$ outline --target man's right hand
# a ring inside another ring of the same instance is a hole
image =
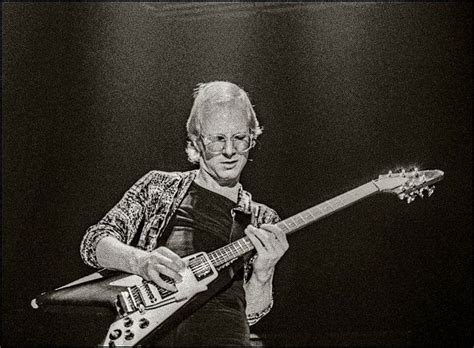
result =
[[[182,282],[182,277],[180,273],[182,273],[186,267],[186,263],[176,253],[165,247],[160,247],[151,252],[147,252],[140,255],[134,268],[137,270],[134,273],[147,280],[152,281],[159,286],[170,291],[177,291],[175,285],[167,282],[160,275],[164,275],[172,279],[177,283]]]
[[[162,288],[172,291],[177,291],[176,287],[161,278],[162,275],[168,276],[176,282],[183,281],[180,272],[184,271],[186,266],[185,261],[172,251],[165,247],[160,247],[150,252],[130,246],[120,241],[116,238],[112,236],[104,236],[98,243],[96,249],[97,263],[102,267],[109,269],[117,270],[138,275],[147,280],[152,281]]]

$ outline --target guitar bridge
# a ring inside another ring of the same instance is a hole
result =
[[[169,299],[171,295],[175,294],[178,291],[171,291],[157,286],[153,283],[149,281],[143,280],[141,285],[128,286],[127,291],[123,291],[118,294],[115,302],[115,306],[119,315],[121,316],[125,316],[130,313],[137,311],[143,312],[145,309],[158,307],[161,305],[167,304],[171,299]],[[174,284],[173,279],[161,274],[161,278],[168,283]]]
[[[136,276],[138,281],[134,285],[130,284],[125,291],[121,291],[114,302],[117,312],[121,318],[134,312],[138,312],[142,313],[146,310],[153,309],[167,305],[173,302],[179,301],[176,296],[171,296],[178,293],[182,294],[190,289],[183,289],[183,284],[176,285],[182,290],[171,291],[161,287],[152,282]],[[192,284],[196,282],[209,281],[217,276],[216,270],[205,253],[197,253],[189,257],[188,281],[184,283],[185,288],[187,283]],[[174,279],[162,274],[159,276],[166,282],[170,284],[175,284]],[[230,263],[235,260],[231,260]]]
[[[131,299],[130,295],[128,291],[122,291],[117,295],[117,299],[114,302],[117,312],[121,317],[128,315],[128,314],[136,311],[137,309]]]

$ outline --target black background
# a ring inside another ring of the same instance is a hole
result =
[[[3,44],[2,161],[3,208],[2,235],[2,344],[76,342],[95,344],[87,316],[70,326],[64,314],[44,318],[28,307],[33,296],[94,272],[80,261],[79,245],[86,228],[100,219],[135,181],[151,169],[180,170],[192,169],[185,156],[185,125],[192,103],[192,90],[199,81],[231,80],[248,90],[264,132],[242,179],[257,200],[274,207],[284,218],[398,168],[442,169],[446,176],[429,199],[419,199],[409,205],[390,195],[376,195],[290,236],[290,249],[276,268],[274,310],[252,330],[274,344],[302,345],[413,344],[472,344],[471,169],[472,5],[465,3],[377,3],[241,4],[38,3],[34,4],[6,3],[2,5]]]

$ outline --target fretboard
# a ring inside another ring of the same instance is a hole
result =
[[[303,211],[279,222],[275,224],[287,234],[290,234],[307,226],[362,199],[380,191],[374,183],[370,182],[352,190]],[[208,256],[215,267],[221,266],[254,249],[254,246],[248,237],[244,237],[234,242],[226,245],[209,253]]]

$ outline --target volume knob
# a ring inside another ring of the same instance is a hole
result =
[[[124,320],[123,324],[125,327],[129,327],[133,325],[133,321],[130,317],[126,317]]]
[[[146,328],[147,327],[148,327],[150,322],[146,318],[142,318],[141,320],[140,318],[139,327],[142,329]]]
[[[122,331],[120,329],[116,329],[114,330],[109,334],[109,338],[112,340],[115,340],[121,336]]]
[[[127,331],[124,336],[126,340],[132,340],[134,337],[134,333],[130,331],[127,330]]]

